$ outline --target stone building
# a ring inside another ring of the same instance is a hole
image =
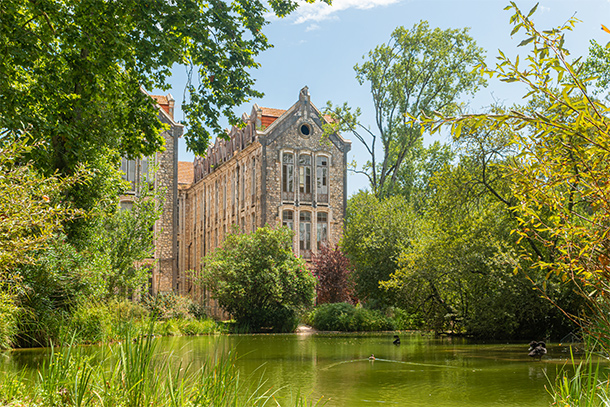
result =
[[[172,282],[175,291],[206,303],[214,314],[219,315],[203,290],[192,284],[192,275],[186,270],[201,271],[201,258],[217,247],[234,227],[245,234],[265,225],[286,225],[295,231],[293,245],[294,252],[308,261],[322,243],[327,242],[334,245],[341,237],[347,197],[347,155],[352,143],[335,133],[324,137],[322,127],[327,120],[311,102],[307,86],[300,91],[298,101],[287,110],[263,108],[254,105],[250,115],[242,115],[246,127],[230,129],[228,140],[218,139],[208,150],[205,158],[197,157],[192,165],[181,163],[178,187],[178,218],[173,230],[177,227],[177,274]],[[165,269],[160,267],[161,282],[155,286],[164,289]]]
[[[154,227],[156,236],[154,258],[151,262],[152,268],[149,284],[150,293],[155,294],[162,291],[170,291],[177,287],[178,276],[177,257],[178,240],[176,203],[178,198],[178,139],[183,135],[183,126],[174,121],[174,100],[170,93],[166,96],[150,95],[156,100],[161,122],[170,127],[162,133],[165,140],[165,151],[156,153],[154,156],[133,160],[122,159],[121,166],[124,179],[130,182],[130,188],[120,198],[120,205],[122,209],[130,209],[136,196],[140,193],[142,188],[152,188],[163,193],[163,208],[161,218],[156,222]]]

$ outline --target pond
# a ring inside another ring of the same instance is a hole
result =
[[[178,358],[196,366],[211,356],[233,348],[239,356],[238,365],[242,377],[255,383],[265,379],[264,387],[277,390],[277,396],[288,401],[299,392],[308,396],[308,400],[323,396],[329,407],[353,407],[383,405],[418,406],[549,406],[551,399],[545,388],[569,359],[569,347],[548,344],[549,354],[541,361],[533,361],[527,354],[528,344],[474,343],[462,338],[438,338],[418,333],[401,333],[401,345],[392,345],[392,333],[369,334],[324,334],[244,335],[158,338],[158,350],[171,352]],[[23,350],[5,353],[3,368],[35,367],[45,355],[41,350]],[[368,360],[371,354],[375,354],[375,360]]]

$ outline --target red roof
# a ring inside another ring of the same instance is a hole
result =
[[[266,108],[264,107],[260,109],[262,110],[261,125],[265,128],[272,124],[275,120],[283,114],[286,110],[280,109]]]
[[[167,96],[157,95],[150,95],[157,103],[166,113],[171,116],[170,110],[169,103]]]

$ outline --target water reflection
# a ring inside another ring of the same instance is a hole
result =
[[[548,345],[549,354],[540,362],[533,361],[527,354],[528,344],[490,344],[472,343],[462,338],[435,338],[415,333],[401,334],[401,346],[392,345],[393,333],[363,335],[347,334],[281,335],[246,335],[164,338],[158,340],[158,351],[171,353],[175,358],[196,368],[211,357],[216,357],[235,350],[239,356],[238,365],[241,375],[256,384],[264,377],[266,388],[277,390],[278,397],[288,399],[299,391],[313,398],[324,397],[332,407],[355,407],[383,404],[409,406],[548,406],[551,400],[545,388],[566,362],[570,352],[563,352],[563,347]],[[34,369],[47,357],[48,351],[34,350],[7,352],[0,358],[3,370],[18,369],[25,366]],[[367,359],[372,353],[377,357],[374,361]]]

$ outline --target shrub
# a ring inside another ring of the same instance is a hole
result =
[[[7,349],[13,346],[15,337],[17,333],[17,322],[19,314],[19,310],[13,300],[8,293],[0,292],[0,349]]]
[[[177,319],[187,319],[192,318],[191,310],[193,302],[189,298],[178,295],[172,292],[161,292],[154,296],[146,295],[143,299],[143,303],[146,308],[151,314],[152,317],[160,320]]]
[[[348,303],[321,304],[314,310],[311,319],[314,327],[319,330],[328,331],[372,331],[393,330],[394,326],[392,320],[384,315],[379,311],[354,306]]]
[[[307,269],[303,260],[292,253],[292,231],[284,227],[276,229],[263,227],[250,234],[230,234],[220,247],[204,258],[205,269],[202,281],[210,290],[213,296],[224,310],[231,314],[240,330],[286,332],[295,329],[297,320],[296,311],[312,304],[314,296],[315,279]]]
[[[353,283],[350,278],[353,269],[347,257],[336,247],[333,249],[326,245],[322,245],[318,253],[314,255],[312,261],[313,265],[312,270],[318,281],[317,288],[317,304],[330,303],[345,302],[354,303],[354,296]]]

